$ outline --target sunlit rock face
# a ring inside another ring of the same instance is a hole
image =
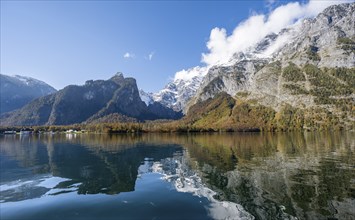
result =
[[[229,61],[210,67],[199,88],[184,108],[185,117],[191,125],[199,130],[207,129],[240,131],[247,130],[306,130],[339,129],[353,130],[355,121],[353,111],[355,93],[354,86],[355,60],[354,39],[354,15],[355,3],[350,3],[331,6],[314,18],[300,21],[281,31],[267,36],[255,45],[241,52],[236,53]],[[221,97],[228,97],[228,105],[223,104]],[[292,116],[284,118],[288,114]],[[287,126],[283,125],[287,120]]]
[[[354,42],[354,17],[355,3],[350,3],[331,6],[314,18],[301,20],[277,33],[270,33],[254,45],[234,54],[228,61],[205,67],[196,67],[178,72],[173,80],[161,91],[144,96],[148,102],[154,101],[159,102],[163,105],[178,111],[182,110],[186,114],[191,106],[197,103],[214,97],[222,91],[234,97],[238,92],[249,92],[249,99],[256,100],[261,104],[272,107],[277,110],[284,103],[291,104],[298,108],[304,106],[317,106],[311,96],[290,94],[289,89],[282,89],[285,83],[279,73],[291,62],[302,68],[305,64],[311,64],[319,68],[337,68],[341,67],[350,68],[355,67]],[[271,67],[276,61],[279,68]]]
[[[248,99],[255,100],[261,104],[272,107],[277,110],[284,102],[299,108],[303,106],[319,106],[319,104],[313,102],[313,97],[306,94],[296,94],[290,89],[284,89],[282,86],[287,84],[283,78],[281,73],[283,68],[289,65],[290,62],[301,68],[307,64],[315,66],[319,68],[339,68],[341,67],[349,69],[354,68],[355,64],[354,45],[354,26],[353,12],[355,9],[355,4],[351,3],[331,6],[314,18],[302,20],[287,28],[282,30],[278,33],[273,33],[268,35],[256,44],[241,52],[236,53],[228,62],[209,67],[207,73],[200,83],[200,87],[196,90],[195,94],[183,107],[185,114],[192,105],[216,96],[219,92],[225,92],[234,97],[240,92],[249,92]],[[312,88],[302,84],[292,86],[292,88],[296,86],[305,86],[306,91]],[[278,68],[274,67],[277,62]],[[306,85],[309,79],[306,78]]]

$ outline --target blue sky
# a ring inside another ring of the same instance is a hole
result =
[[[70,84],[82,84],[89,79],[107,79],[117,72],[123,72],[125,76],[130,76],[136,78],[139,87],[147,91],[158,91],[174,76],[175,72],[199,65],[204,65],[201,61],[201,53],[208,53],[207,43],[210,39],[211,30],[216,27],[224,28],[229,36],[238,23],[255,14],[266,14],[279,5],[289,3],[285,1],[258,1],[172,1],[167,2],[155,1],[146,2],[104,1],[1,1],[1,73],[12,75],[16,74],[30,76],[44,81],[58,89]]]

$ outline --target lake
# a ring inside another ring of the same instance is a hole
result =
[[[0,135],[0,169],[1,173],[0,190],[0,216],[2,220],[13,219],[180,219],[355,219],[355,134],[347,132],[317,133],[250,133],[196,134],[124,134],[114,135],[92,134],[16,135]]]

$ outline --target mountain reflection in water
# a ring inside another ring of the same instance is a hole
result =
[[[191,207],[191,214],[185,213],[190,219],[296,219],[325,219],[330,218],[353,219],[355,215],[355,144],[351,133],[282,133],[278,134],[266,133],[236,133],[232,134],[192,134],[188,135],[156,134],[130,135],[91,135],[85,134],[77,135],[5,136],[0,137],[0,150],[1,170],[0,197],[1,217],[12,219],[11,204],[22,203],[31,199],[43,200],[50,198],[62,198],[68,194],[79,200],[84,197],[74,197],[74,195],[98,195],[97,200],[104,203],[103,195],[127,196],[129,192],[138,198],[134,201],[145,200],[143,191],[151,188],[152,195],[164,192],[154,201],[148,195],[146,212],[158,217],[164,204],[171,200],[171,207],[166,204],[165,209],[172,210],[174,204],[193,204],[182,208]],[[139,218],[139,213],[129,213],[128,217]],[[182,197],[180,193],[193,195],[191,197]],[[163,215],[170,220],[169,211]],[[113,218],[118,213],[112,213]],[[125,200],[126,205],[131,205]]]

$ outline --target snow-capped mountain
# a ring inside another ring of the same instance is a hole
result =
[[[275,78],[266,75],[271,71],[267,66],[273,62],[278,61],[282,68],[286,66],[291,62],[301,67],[307,64],[311,64],[320,68],[323,67],[332,68],[341,67],[350,68],[355,66],[354,45],[355,28],[354,27],[354,11],[355,3],[330,6],[314,18],[310,18],[301,20],[277,33],[272,33],[268,35],[256,44],[241,52],[235,53],[228,62],[213,66],[209,70],[195,96],[186,108],[200,101],[203,101],[213,97],[220,92],[225,92],[234,97],[239,92],[249,92],[256,95],[251,97],[259,97],[262,103],[268,106],[276,107],[281,103],[286,101],[293,105],[304,103],[302,104],[312,105],[312,102],[307,101],[309,97],[302,101],[298,98],[288,95],[287,92],[280,88],[277,78],[272,83],[268,83]],[[275,97],[271,100],[264,97]]]
[[[0,107],[0,113],[11,111],[21,107],[28,103],[32,100],[36,98],[40,97],[56,92],[54,88],[42,81],[29,77],[17,75],[11,76],[0,74],[0,89],[1,93],[0,102],[1,106]]]
[[[140,89],[139,90],[139,94],[142,101],[145,102],[145,103],[147,106],[154,103],[153,97],[153,93],[151,92],[145,92],[144,90]]]
[[[16,79],[29,86],[35,87],[38,86],[45,86],[45,88],[42,88],[44,93],[47,93],[48,91],[52,91],[54,90],[50,87],[48,87],[48,84],[42,81],[35,79],[31,77],[18,75],[14,75],[13,78]]]
[[[176,73],[175,78],[160,91],[154,94],[149,93],[149,99],[160,103],[175,110],[186,112],[189,107],[197,102],[212,98],[220,92],[226,92],[232,96],[241,91],[247,91],[259,94],[260,92],[277,97],[284,97],[286,94],[280,94],[281,89],[276,95],[272,92],[276,85],[268,85],[267,81],[256,79],[261,76],[262,70],[259,75],[257,73],[269,64],[275,61],[279,61],[282,67],[286,67],[290,61],[298,66],[303,66],[306,64],[312,64],[318,67],[343,67],[350,68],[355,66],[354,45],[355,28],[354,27],[354,11],[355,3],[330,6],[313,18],[300,19],[295,23],[287,26],[275,32],[264,32],[265,36],[249,47],[233,54],[228,61],[222,61],[210,66],[190,68]]]
[[[330,6],[313,18],[309,18],[297,21],[294,25],[289,26],[272,35],[268,35],[253,46],[232,55],[228,62],[218,64],[210,68],[195,96],[190,101],[184,111],[186,115],[184,119],[187,124],[197,130],[265,131],[316,130],[339,129],[354,130],[355,82],[355,3],[347,3]]]
[[[150,93],[140,90],[140,95],[142,100],[148,105],[156,102],[160,103],[164,106],[171,108],[176,111],[180,111],[183,110],[187,103],[196,93],[203,79],[207,73],[208,69],[207,67],[202,67],[196,66],[198,67],[191,68],[187,70],[183,70],[176,73],[174,79],[170,82],[160,91],[156,93]]]

